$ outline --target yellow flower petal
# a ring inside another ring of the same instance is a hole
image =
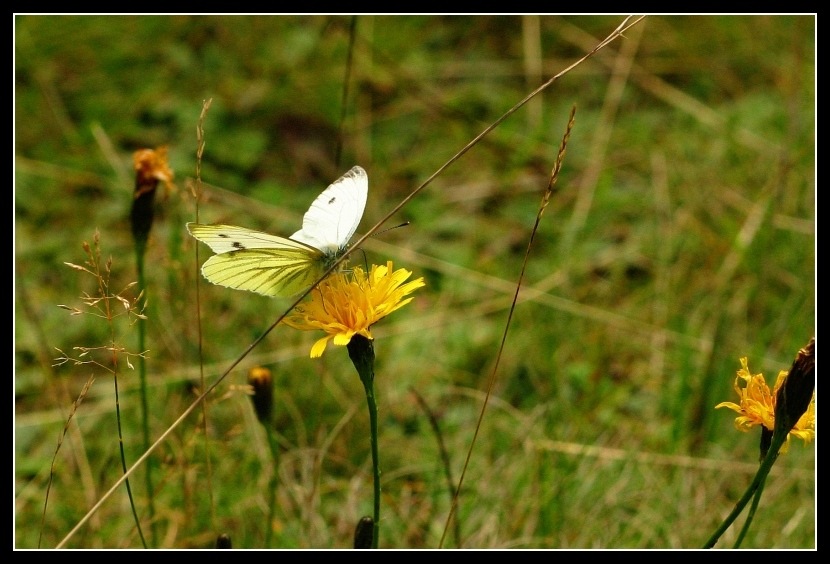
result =
[[[784,371],[779,372],[775,386],[771,392],[762,374],[752,375],[748,367],[748,358],[740,358],[741,368],[737,371],[734,388],[740,399],[740,403],[722,402],[716,405],[715,409],[724,407],[733,410],[739,414],[734,423],[736,428],[741,431],[746,432],[756,425],[762,425],[770,431],[775,429],[775,418],[776,400],[779,388],[784,384],[788,373]],[[815,395],[807,410],[788,434],[787,441],[793,436],[808,442],[815,436]]]
[[[355,333],[350,331],[345,333],[338,333],[334,335],[333,341],[335,345],[344,346],[350,342],[351,338]]]
[[[322,282],[310,295],[311,300],[298,305],[293,312],[284,319],[282,323],[299,330],[323,330],[328,335],[314,344],[311,351],[312,359],[321,356],[330,338],[337,346],[346,346],[356,333],[373,340],[370,328],[376,322],[410,302],[414,298],[406,296],[425,285],[422,277],[404,284],[412,273],[404,269],[393,271],[393,261],[388,261],[386,265],[372,265],[368,275],[361,267],[356,267],[350,272],[335,273]]]
[[[328,341],[331,339],[331,336],[327,336],[316,341],[311,350],[310,355],[311,358],[317,358],[321,357],[327,346]]]

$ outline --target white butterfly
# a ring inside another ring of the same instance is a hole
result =
[[[288,238],[281,237],[237,226],[188,223],[187,228],[193,237],[207,244],[216,254],[208,259],[202,267],[202,275],[212,283],[231,288],[250,291],[269,296],[293,296],[308,288],[344,253],[363,215],[368,191],[368,177],[363,167],[355,166],[323,191],[313,202],[303,218],[302,228]]]

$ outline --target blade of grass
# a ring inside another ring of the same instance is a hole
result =
[[[507,335],[518,299],[531,249],[544,212],[548,205],[556,184],[574,123],[576,108],[573,106],[566,128],[551,174],[548,185],[543,195],[533,228],[532,228],[522,264],[521,270],[516,284],[512,303],[510,307],[497,354],[488,382],[485,396],[466,457],[460,478],[455,492],[438,548],[443,547],[446,534],[458,503],[458,499],[483,420],[484,415],[495,383],[501,358],[506,344]]]

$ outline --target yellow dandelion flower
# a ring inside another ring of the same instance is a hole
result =
[[[737,371],[734,388],[739,397],[739,403],[727,402],[718,403],[715,408],[726,407],[740,414],[735,420],[735,425],[738,430],[746,432],[756,425],[761,425],[772,433],[775,426],[775,414],[778,392],[786,380],[788,371],[780,371],[772,392],[768,387],[762,374],[751,374],[748,367],[748,358],[740,358],[742,368]],[[815,397],[788,435],[787,442],[792,435],[800,438],[806,442],[810,442],[815,435]]]
[[[359,266],[350,271],[335,273],[324,280],[311,293],[311,300],[300,304],[281,322],[298,330],[322,330],[328,334],[313,345],[310,354],[311,358],[321,357],[330,339],[335,345],[346,346],[354,335],[360,335],[373,340],[370,329],[373,324],[410,302],[414,298],[405,296],[425,285],[423,277],[406,283],[412,273],[404,269],[393,270],[393,262],[389,260],[385,266],[372,265],[368,274]]]

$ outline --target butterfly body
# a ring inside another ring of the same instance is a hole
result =
[[[293,296],[305,290],[320,278],[348,248],[348,244],[362,218],[368,191],[368,179],[364,169],[355,166],[321,193],[313,202],[304,216],[302,228],[287,238],[232,225],[211,225],[188,223],[187,228],[193,237],[207,244],[216,254],[208,259],[202,267],[202,275],[212,283],[236,289],[251,291],[268,296]]]

